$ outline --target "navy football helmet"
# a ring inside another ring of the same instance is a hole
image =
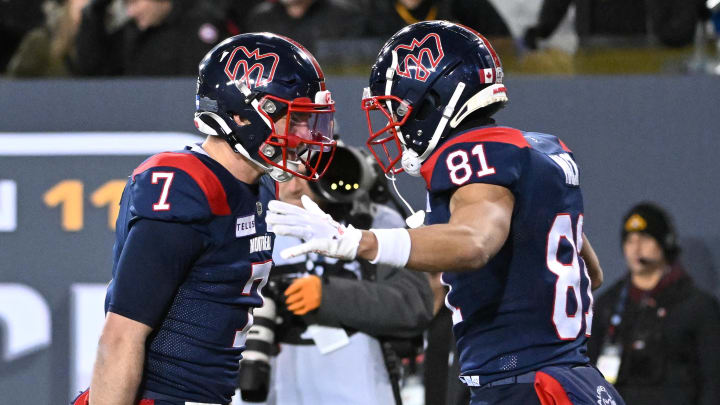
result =
[[[370,134],[367,145],[386,173],[397,173],[403,170],[413,175],[419,175],[420,166],[443,140],[447,139],[449,132],[474,112],[478,111],[488,118],[507,102],[506,89],[502,83],[503,72],[500,60],[488,40],[475,31],[464,26],[444,21],[424,21],[405,27],[390,38],[382,48],[372,69],[368,87],[363,95],[362,106],[366,113]],[[395,166],[402,158],[402,168]]]
[[[196,100],[195,126],[203,133],[222,137],[236,151],[267,172],[277,181],[288,181],[293,175],[310,180],[317,180],[325,171],[336,149],[333,134],[334,101],[325,86],[324,75],[315,58],[302,46],[289,38],[269,33],[247,33],[228,38],[209,51],[200,63]],[[310,156],[327,154],[325,159],[316,158],[311,161]],[[305,170],[299,170],[301,164],[305,166]]]

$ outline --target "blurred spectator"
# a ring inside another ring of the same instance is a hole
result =
[[[720,49],[720,0],[712,0],[707,3],[709,10],[710,15],[709,17],[712,24],[713,30],[715,35],[716,43],[719,51]]]
[[[225,19],[225,25],[228,35],[233,36],[246,32],[250,31],[246,29],[245,22],[245,18],[252,9],[259,4],[263,3],[267,0],[217,0],[219,4],[223,4]]]
[[[452,12],[457,17],[455,21],[474,29],[487,37],[510,37],[511,33],[505,21],[490,1],[486,0],[452,0]]]
[[[0,73],[4,73],[7,63],[15,52],[23,37],[27,32],[43,23],[43,19],[42,6],[43,0],[0,0]]]
[[[370,8],[373,12],[373,18],[368,22],[367,35],[372,36],[388,37],[407,25],[426,20],[447,20],[457,22],[473,29],[488,37],[510,37],[510,32],[505,22],[492,4],[487,0],[370,0]]]
[[[269,31],[290,37],[300,43],[314,54],[316,50],[316,41],[326,39],[333,39],[362,36],[365,24],[365,18],[360,9],[351,3],[340,0],[280,0],[276,2],[267,2],[260,4],[251,10],[244,22],[246,29],[251,32]]]
[[[565,15],[571,3],[576,6],[575,28],[580,41],[580,46],[597,45],[607,45],[616,46],[621,44],[644,45],[656,41],[665,46],[678,47],[691,44],[694,38],[696,25],[702,17],[705,0],[667,0],[645,1],[609,0],[587,0],[583,1],[565,0],[544,0],[536,25],[527,29],[524,35],[524,45],[530,49],[537,49],[537,41],[551,36]]]
[[[55,76],[65,76],[70,74],[69,62],[74,52],[76,35],[80,20],[82,8],[87,4],[88,0],[68,0],[62,1],[46,0],[43,5],[43,10],[45,14],[45,24],[32,30],[26,34],[8,65],[7,70],[8,75],[20,77]]]
[[[720,403],[720,310],[714,298],[696,287],[677,258],[679,251],[673,226],[666,212],[654,204],[643,203],[635,206],[625,215],[621,232],[623,253],[629,270],[628,276],[615,283],[610,289],[596,300],[591,340],[588,345],[588,354],[609,381],[613,382],[628,404],[639,405],[687,404],[708,405]]]
[[[197,74],[197,61],[201,59],[205,53],[226,36],[223,20],[222,7],[218,7],[210,0],[124,0],[125,7],[129,20],[112,32],[106,24],[107,9],[112,0],[91,0],[83,11],[81,24],[77,37],[77,57],[74,64],[81,75],[175,76],[183,75],[192,76]]]

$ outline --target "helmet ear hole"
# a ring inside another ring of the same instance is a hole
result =
[[[440,106],[440,97],[438,93],[434,90],[430,89],[426,94],[419,107],[415,115],[415,120],[420,121],[424,120],[434,111]]]

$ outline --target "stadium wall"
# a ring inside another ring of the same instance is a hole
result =
[[[192,122],[195,82],[191,79],[120,80],[0,81],[0,399],[4,403],[59,404],[87,384],[103,314],[101,305],[111,269],[114,208],[127,175],[148,155],[161,150],[180,149],[184,143],[200,140]],[[499,123],[525,130],[552,133],[562,138],[574,152],[581,171],[580,179],[585,195],[585,229],[606,270],[606,287],[625,272],[620,250],[620,218],[631,205],[642,200],[655,200],[669,210],[675,218],[684,252],[683,258],[699,285],[717,295],[720,234],[720,181],[717,176],[720,171],[720,80],[702,76],[551,77],[507,77],[510,104],[497,115]],[[368,130],[359,102],[366,79],[358,77],[330,77],[327,82],[336,100],[339,131],[347,144],[362,145]],[[418,208],[426,205],[422,180],[401,176],[400,189]]]

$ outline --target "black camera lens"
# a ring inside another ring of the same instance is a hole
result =
[[[250,402],[265,402],[270,386],[270,357],[273,352],[276,324],[276,305],[274,301],[266,297],[262,307],[253,310],[253,324],[250,328],[245,342],[246,346],[240,365],[238,384],[243,401]]]
[[[331,202],[340,203],[352,202],[360,194],[367,192],[373,180],[374,171],[370,163],[366,161],[366,157],[356,150],[352,148],[343,146],[339,146],[336,150],[334,157],[323,177],[318,182],[310,183],[311,189],[317,194]],[[323,155],[322,160],[328,157]]]

